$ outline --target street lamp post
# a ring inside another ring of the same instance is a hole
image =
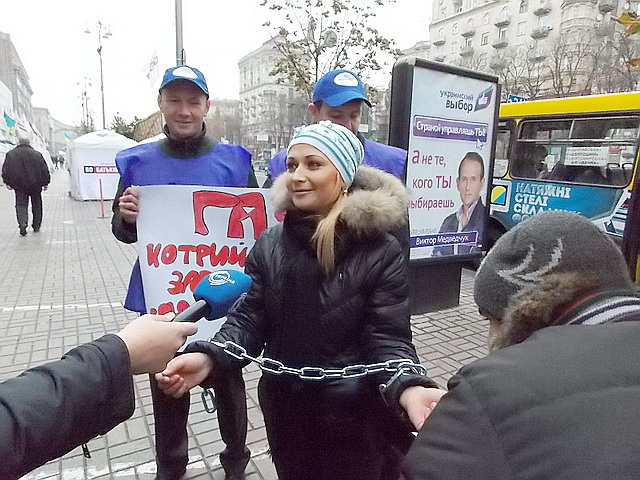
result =
[[[102,54],[102,39],[108,39],[112,34],[108,28],[100,21],[98,21],[96,26],[97,26],[98,47],[97,52],[99,56],[100,74],[101,101],[102,113],[102,128],[106,130],[105,102],[104,93],[103,65]],[[91,32],[87,26],[85,33],[87,34],[91,34]]]

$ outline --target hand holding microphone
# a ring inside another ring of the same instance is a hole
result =
[[[208,275],[201,280],[194,291],[194,303],[175,317],[173,322],[195,322],[203,318],[211,321],[224,317],[232,306],[249,288],[251,284],[251,278],[242,272],[231,270],[218,270]],[[213,360],[204,353],[187,353],[174,358],[168,363],[164,371],[156,374],[155,378],[160,388],[165,394],[178,398],[206,379],[213,369]]]
[[[194,303],[174,318],[174,322],[195,322],[203,318],[210,320],[215,320],[226,316],[228,311],[241,295],[249,290],[251,283],[251,278],[246,274],[242,272],[233,270],[219,270],[213,272],[205,277],[196,287],[194,291]]]

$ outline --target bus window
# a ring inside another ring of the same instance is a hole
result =
[[[511,130],[506,127],[507,126],[500,125],[496,135],[496,142],[494,160],[495,158],[493,176],[495,178],[501,178],[506,175],[508,168],[508,157],[511,135]]]
[[[530,179],[599,186],[624,187],[630,183],[632,175],[636,136],[639,131],[640,120],[636,117],[602,117],[598,118],[578,118],[571,120],[525,120],[520,123],[520,135],[515,147],[510,171],[513,178]]]
[[[571,120],[566,120],[564,121],[528,122],[523,124],[520,139],[541,140],[539,141],[547,140],[568,139],[570,134],[571,124]]]
[[[517,152],[512,168],[512,176],[517,177],[531,179],[546,177],[547,169],[546,159],[548,155],[548,151],[546,147],[540,144],[530,143],[524,143],[518,147]]]
[[[604,118],[602,119],[593,119],[575,120],[571,134],[571,138],[576,139],[587,139],[591,140],[598,139],[604,139],[608,140],[619,139],[635,139],[638,132],[638,123],[637,119],[629,118]]]

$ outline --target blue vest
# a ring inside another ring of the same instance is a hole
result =
[[[218,143],[209,151],[199,156],[188,158],[175,158],[167,155],[160,150],[157,141],[132,147],[118,153],[115,160],[124,187],[135,185],[139,186],[154,185],[193,185],[217,187],[246,187],[251,171],[251,154],[241,146]],[[141,272],[137,259],[132,271],[124,307],[129,310],[143,313],[146,312]]]
[[[387,145],[370,140],[365,139],[364,146],[364,155],[363,164],[375,167],[386,172],[390,173],[399,178],[402,178],[407,160],[407,152],[403,149]],[[286,149],[277,153],[272,159],[268,165],[269,176],[273,180],[286,170],[286,158],[287,152]]]

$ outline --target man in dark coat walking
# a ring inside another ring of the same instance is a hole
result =
[[[9,188],[14,190],[16,201],[15,206],[20,235],[25,236],[27,232],[29,199],[31,200],[32,210],[32,227],[34,232],[39,232],[42,222],[42,202],[41,191],[46,189],[50,181],[50,173],[44,157],[31,146],[28,138],[22,137],[19,141],[19,145],[7,153],[2,170],[2,177],[4,182]]]

